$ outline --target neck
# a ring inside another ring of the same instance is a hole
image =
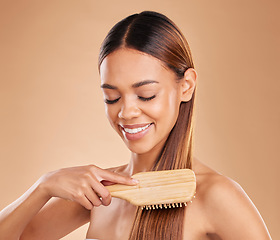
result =
[[[160,152],[161,148],[160,148],[156,150],[154,149],[146,153],[141,154],[133,153],[132,151],[131,156],[131,158],[129,163],[127,166],[127,172],[131,175],[132,175],[139,172],[143,172],[150,171],[153,167],[157,159]]]
[[[166,142],[166,139],[164,139],[156,145],[151,149],[148,151],[144,153],[140,154],[133,152],[131,152],[131,158],[129,163],[126,167],[124,171],[131,175],[135,174],[139,172],[143,172],[150,171],[153,167],[156,161]]]

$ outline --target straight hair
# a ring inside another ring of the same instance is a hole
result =
[[[127,17],[114,25],[105,38],[101,46],[98,64],[99,69],[102,62],[110,53],[122,48],[133,49],[150,55],[158,59],[169,69],[173,71],[176,75],[178,83],[183,78],[186,70],[194,67],[190,49],[188,44],[185,38],[177,26],[168,18],[164,15],[153,11],[144,11],[138,14],[134,14]],[[161,170],[166,170],[192,168],[193,140],[193,124],[195,89],[192,98],[187,102],[181,102],[177,120],[170,133],[159,155],[156,160],[152,170],[156,171]],[[183,228],[185,207],[166,209],[162,209],[142,210],[138,207],[130,235],[130,240],[165,240],[174,239],[178,240],[183,239]]]

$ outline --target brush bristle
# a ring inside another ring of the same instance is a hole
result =
[[[146,205],[143,206],[142,205],[141,210],[146,209],[144,210],[160,209],[164,209],[181,207],[189,205],[186,203],[188,202],[179,202],[181,203],[176,203],[162,204]],[[192,200],[190,200],[189,203],[192,203]],[[194,194],[193,199],[195,199],[195,195]]]
[[[163,204],[147,205],[141,207],[142,211],[144,208],[145,210],[160,209],[167,209],[180,207],[185,206],[187,206],[187,202],[182,202],[184,203],[177,203]],[[191,200],[190,202],[192,202]]]

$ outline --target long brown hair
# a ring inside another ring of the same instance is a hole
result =
[[[100,50],[99,59],[99,68],[106,56],[118,49],[123,48],[134,49],[152,56],[162,61],[166,67],[170,69],[176,74],[178,83],[183,78],[185,71],[189,68],[194,68],[192,57],[188,43],[179,29],[171,20],[162,14],[150,11],[145,11],[138,14],[131,15],[117,23],[109,32],[103,42]],[[187,102],[182,102],[180,106],[178,118],[166,141],[164,146],[155,163],[152,170],[164,170],[188,168],[192,168],[193,132],[193,121],[195,90],[191,99]],[[138,208],[130,235],[130,240],[151,240],[149,239],[157,240],[174,239],[179,240],[183,238],[184,207],[181,208],[165,209],[142,210]]]

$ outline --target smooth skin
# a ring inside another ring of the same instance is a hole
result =
[[[178,115],[180,103],[191,100],[196,84],[197,75],[194,69],[187,69],[182,80],[178,82],[174,73],[163,65],[160,61],[153,57],[130,49],[120,49],[107,56],[101,66],[100,72],[102,89],[104,93],[106,113],[110,123],[123,140],[131,152],[131,161],[126,165],[111,170],[129,176],[135,173],[150,169],[176,121]],[[255,207],[241,187],[232,180],[216,172],[194,158],[194,164],[193,168],[197,179],[197,188],[196,197],[192,203],[188,205],[185,211],[184,239],[189,240],[219,239],[234,240],[238,239],[255,240],[271,239],[262,218]],[[127,239],[130,232],[135,214],[136,208],[128,203],[115,198],[108,207],[101,207],[92,209],[91,222],[87,236],[89,238],[108,239]],[[139,140],[128,140],[120,125],[132,125],[152,122],[149,132]],[[146,80],[157,81],[150,83]]]
[[[30,240],[35,239],[45,240],[58,239],[66,235],[86,223],[90,221],[90,210],[101,205],[107,206],[111,201],[111,197],[109,191],[99,182],[104,181],[107,183],[120,183],[130,185],[138,184],[132,178],[105,170],[93,165],[85,166],[61,169],[57,171],[51,172],[44,175],[22,196],[0,212],[0,239],[7,240],[26,239]],[[101,196],[102,200],[98,197]]]
[[[0,225],[1,239],[58,239],[84,224],[90,221],[87,238],[110,239],[128,239],[135,213],[136,207],[122,200],[113,198],[102,184],[115,183],[121,183],[131,185],[137,184],[131,179],[130,175],[143,171],[148,171],[152,166],[177,119],[181,101],[190,101],[196,85],[197,74],[194,69],[188,69],[181,80],[177,81],[174,73],[163,65],[160,61],[153,57],[131,49],[119,49],[107,56],[101,65],[100,72],[102,89],[104,94],[106,114],[111,125],[123,140],[131,152],[131,159],[127,165],[105,170],[93,165],[61,169],[44,175],[20,198],[0,212]],[[190,240],[223,239],[229,240],[233,239],[260,240],[271,239],[262,218],[255,207],[241,187],[234,181],[214,171],[194,157],[193,167],[197,180],[197,191],[195,200],[185,208],[184,239]],[[139,125],[151,124],[146,134],[136,140],[131,140],[128,135],[124,132],[123,127],[134,128]]]

